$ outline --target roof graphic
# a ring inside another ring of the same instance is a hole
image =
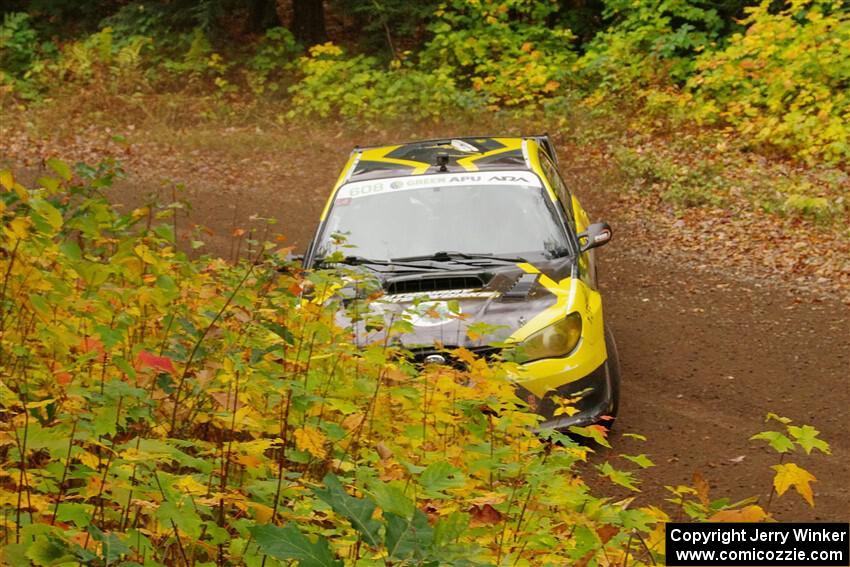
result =
[[[358,148],[355,162],[347,177],[347,181],[357,181],[394,176],[438,173],[442,171],[457,172],[510,169],[524,169],[528,167],[523,150],[523,138],[469,137],[471,138],[452,138],[414,142],[405,144],[365,148]],[[438,156],[445,156],[445,171],[438,164]]]

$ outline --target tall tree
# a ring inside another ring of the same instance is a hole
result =
[[[307,47],[327,41],[327,34],[325,24],[325,17],[323,0],[293,0],[292,5],[293,15],[291,31],[298,41]]]
[[[249,23],[249,30],[256,32],[261,32],[273,27],[281,25],[276,8],[276,0],[248,0],[245,4],[248,11]]]

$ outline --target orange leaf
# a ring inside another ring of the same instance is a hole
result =
[[[490,504],[485,504],[482,506],[474,506],[468,511],[471,517],[469,526],[474,527],[501,523],[503,515]]]
[[[67,385],[71,382],[72,378],[72,374],[65,372],[59,372],[55,374],[57,382],[61,385]]]
[[[694,486],[700,501],[704,506],[708,506],[710,504],[709,495],[709,484],[701,474],[699,471],[693,473],[693,480]]]
[[[619,533],[620,529],[612,525],[606,524],[596,528],[597,535],[598,535],[603,545],[605,544],[618,533]]]
[[[137,369],[146,368],[152,368],[161,372],[172,374],[177,373],[170,358],[155,355],[146,351],[142,351],[137,355],[136,366]]]

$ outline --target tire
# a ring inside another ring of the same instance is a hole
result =
[[[620,392],[620,370],[619,357],[615,339],[610,329],[605,327],[605,337],[607,354],[607,358],[605,363],[606,377],[610,394],[610,401],[608,410],[608,414],[612,419],[606,424],[609,430],[613,427],[619,410]]]

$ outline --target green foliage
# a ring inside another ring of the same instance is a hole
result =
[[[30,79],[31,75],[36,74],[44,67],[44,59],[54,56],[56,52],[56,46],[50,42],[40,42],[38,32],[31,26],[31,19],[28,14],[20,12],[12,12],[4,15],[3,20],[0,24],[0,99],[4,90],[16,91],[21,98],[32,99],[37,96],[37,91]]]
[[[38,35],[30,25],[30,19],[27,13],[6,13],[0,26],[0,70],[5,72],[17,78],[22,78],[30,68],[36,56],[34,48],[37,42]]]
[[[526,0],[483,0],[479,2],[470,2],[463,0],[449,0],[441,5],[429,27],[433,37],[424,47],[421,53],[421,62],[427,68],[442,72],[446,71],[461,84],[470,86],[483,94],[490,105],[507,106],[533,105],[556,94],[565,82],[575,59],[570,43],[576,38],[569,29],[549,26],[548,21],[557,13],[557,2]]]
[[[604,16],[613,22],[607,29],[597,34],[586,47],[586,52],[578,61],[576,69],[589,83],[591,88],[606,94],[683,82],[691,75],[694,55],[714,46],[725,24],[708,2],[685,0],[605,0]]]
[[[105,83],[114,85],[121,81],[130,85],[139,81],[145,50],[150,48],[152,44],[150,37],[133,36],[116,40],[112,29],[107,27],[83,40],[63,46],[61,55],[52,71],[52,76],[66,77],[84,84],[97,83],[101,85]]]
[[[835,160],[850,157],[850,13],[841,8],[841,2],[830,0],[792,0],[779,12],[771,12],[771,2],[765,0],[749,10],[745,20],[746,32],[733,35],[725,49],[705,53],[696,60],[697,72],[688,83],[698,117],[704,120],[728,122],[755,142],[779,148],[806,158],[821,156]]]
[[[382,70],[376,58],[360,55],[347,58],[341,48],[332,44],[313,46],[308,56],[299,59],[299,69],[303,76],[301,80],[290,88],[293,106],[290,116],[302,114],[315,114],[323,117],[337,115],[352,119],[369,119],[404,116],[415,119],[432,118],[441,115],[446,109],[459,110],[474,108],[478,102],[478,98],[459,89],[447,70],[437,70],[431,73],[420,71],[410,65],[396,61],[388,68]]]
[[[247,72],[247,79],[252,91],[258,95],[268,92],[278,92],[280,83],[288,78],[288,76],[295,67],[297,57],[301,52],[301,48],[290,31],[281,27],[276,27],[268,30],[257,46],[254,55],[246,62]]]
[[[721,165],[714,161],[702,160],[680,164],[665,156],[621,147],[614,150],[614,157],[622,171],[635,185],[639,191],[658,191],[662,199],[682,207],[719,206],[724,204],[723,189],[727,181],[723,178]]]

